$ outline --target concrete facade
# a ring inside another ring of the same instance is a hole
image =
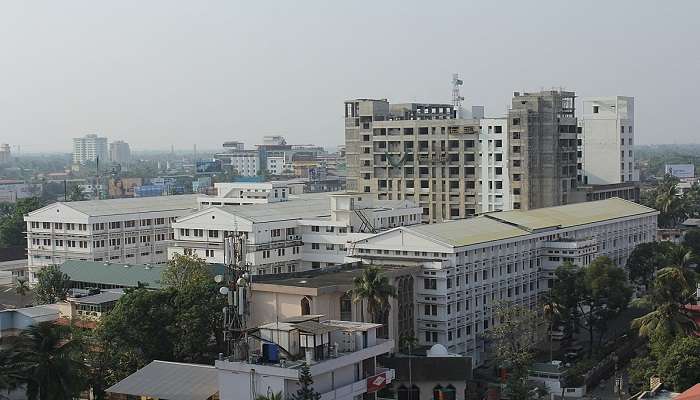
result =
[[[177,218],[197,210],[196,195],[182,195],[157,198],[133,198],[71,202],[58,202],[29,213],[24,218],[27,225],[27,255],[29,270],[29,282],[36,282],[36,274],[45,265],[60,264],[66,260],[83,260],[133,264],[162,263],[167,262],[167,244],[172,235],[171,223]]]
[[[583,103],[583,118],[579,122],[579,153],[578,178],[579,182],[585,185],[597,185],[614,184],[639,181],[639,171],[635,168],[634,151],[634,97],[616,96],[613,97],[604,97],[584,98]]]
[[[109,153],[111,161],[117,163],[124,163],[128,162],[131,158],[131,156],[129,144],[121,140],[115,141],[109,144]]]
[[[577,166],[577,120],[575,116],[575,93],[559,90],[553,90],[533,93],[514,93],[511,109],[508,111],[510,144],[509,153],[509,169],[512,192],[513,208],[526,210],[544,207],[550,207],[569,203],[571,194],[576,188]]]
[[[414,273],[416,322],[415,330],[419,345],[431,346],[437,343],[445,346],[448,351],[473,357],[474,365],[481,365],[485,351],[483,334],[497,323],[493,317],[493,305],[499,301],[507,301],[538,309],[540,296],[551,287],[555,269],[568,260],[584,268],[598,256],[607,256],[620,267],[624,266],[629,255],[637,244],[655,241],[657,211],[625,200],[610,199],[597,202],[574,204],[548,209],[491,213],[480,217],[437,224],[396,228],[356,242],[349,250],[349,257],[367,264],[418,267]]]
[[[72,159],[74,164],[83,164],[89,161],[96,161],[98,158],[104,162],[108,162],[108,149],[107,138],[98,136],[94,134],[89,134],[82,137],[73,139],[73,157]]]

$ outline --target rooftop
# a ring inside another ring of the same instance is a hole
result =
[[[104,262],[85,261],[77,260],[66,260],[60,267],[61,271],[65,273],[69,276],[71,281],[120,286],[121,287],[137,287],[141,284],[149,288],[157,289],[161,288],[161,279],[162,273],[167,266],[164,264],[148,265],[132,264],[112,264]]]
[[[197,209],[197,198],[199,195],[194,194],[192,195],[175,195],[169,196],[145,197],[81,201],[67,202],[59,202],[59,203],[90,216],[97,216],[116,215],[134,213],[141,213],[176,210]],[[44,208],[31,212],[29,215],[42,211]]]
[[[106,390],[110,393],[123,394],[134,396],[145,396],[151,398],[157,398],[173,400],[205,400],[218,392],[218,373],[215,366],[160,361],[156,360]]]
[[[285,274],[253,276],[253,289],[260,285],[269,285],[313,288],[334,288],[339,287],[345,290],[353,285],[354,278],[361,275],[363,271],[363,266],[359,263],[354,263],[332,268],[321,269]],[[383,266],[380,268],[386,273],[406,271],[409,267],[395,266]]]
[[[511,238],[528,234],[528,231],[509,225],[500,222],[484,216],[479,217],[450,221],[436,224],[429,224],[407,227],[405,229],[440,241],[456,247],[465,246],[480,243]]]
[[[611,198],[603,200],[523,211],[518,210],[486,214],[486,217],[519,227],[531,232],[551,228],[563,228],[646,214],[654,214],[659,212],[653,209],[630,201],[617,198]]]
[[[96,305],[108,303],[113,302],[119,300],[124,294],[123,292],[115,291],[104,291],[98,294],[88,296],[80,297],[72,299],[75,303],[86,304],[92,304]]]

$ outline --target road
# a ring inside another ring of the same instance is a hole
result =
[[[31,292],[27,294],[24,298],[16,293],[13,285],[5,284],[0,285],[0,310],[11,308],[19,308],[23,307],[32,303],[33,297]]]

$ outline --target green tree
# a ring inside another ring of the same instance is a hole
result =
[[[35,291],[35,303],[39,305],[55,303],[59,301],[65,300],[69,287],[70,277],[61,271],[59,267],[55,265],[51,265],[42,268],[37,275],[38,280]]]
[[[23,305],[25,304],[25,300],[26,295],[30,292],[30,288],[27,280],[25,279],[18,279],[15,283],[15,291],[22,299]]]
[[[212,278],[209,272],[209,268],[204,260],[195,255],[181,255],[176,253],[168,262],[168,266],[163,273],[162,280],[164,285],[178,289],[180,289],[188,285],[195,284],[202,284],[211,281]]]
[[[73,202],[74,201],[81,201],[85,200],[85,195],[82,188],[81,189],[80,185],[76,184],[71,189],[67,196],[69,201]]]
[[[271,392],[264,395],[259,395],[254,399],[257,400],[283,400],[282,392],[278,392],[274,393],[275,392]]]
[[[583,280],[584,271],[580,268],[570,262],[566,262],[555,270],[555,276],[548,297],[548,301],[557,305],[559,320],[563,323],[566,334],[571,334],[578,329],[581,311],[579,302],[580,302],[584,291]]]
[[[540,320],[535,312],[524,306],[507,302],[500,302],[494,306],[494,318],[497,322],[487,333],[488,337],[492,340],[496,358],[501,366],[508,370],[508,376],[503,393],[510,399],[530,399],[533,387],[528,380],[528,369],[534,358],[534,348],[538,327]]]
[[[648,288],[654,277],[657,270],[667,265],[668,254],[673,244],[669,242],[650,242],[640,244],[636,246],[629,256],[626,264],[626,268],[629,274],[629,279],[633,282]]]
[[[226,297],[218,295],[219,285],[211,280],[188,285],[177,291],[174,298],[175,318],[172,324],[172,331],[176,333],[173,342],[173,358],[181,362],[204,363],[214,359],[223,347],[223,315],[221,311],[226,305]]]
[[[0,399],[9,399],[9,392],[16,390],[24,383],[25,379],[24,371],[27,369],[27,365],[19,356],[19,355],[14,348],[9,347],[7,348],[0,348]]]
[[[607,330],[609,321],[616,317],[623,310],[627,308],[631,299],[632,291],[628,283],[626,273],[621,268],[617,267],[610,258],[603,256],[595,259],[588,267],[584,268],[582,297],[579,304],[589,335],[589,354],[592,354],[594,342],[594,333],[598,333],[599,344]]]
[[[700,381],[700,337],[677,337],[666,350],[663,357],[659,360],[658,371],[664,383],[669,385],[677,392],[681,392],[686,390]]]
[[[696,255],[700,255],[700,229],[694,228],[687,231],[684,236],[684,240],[683,244],[690,249]],[[700,202],[700,198],[698,201]]]
[[[638,329],[640,336],[664,335],[675,336],[681,334],[685,335],[695,331],[696,327],[693,319],[684,306],[695,296],[693,290],[695,286],[688,281],[683,270],[672,267],[668,267],[659,271],[653,283],[651,292],[633,304],[637,306],[653,308],[649,313],[632,321],[632,327]]]
[[[23,232],[26,230],[27,226],[24,220],[24,215],[44,206],[43,202],[39,198],[33,197],[25,199],[19,199],[16,204],[6,208],[0,220],[0,246],[26,246],[26,239]]]
[[[679,195],[678,186],[679,179],[667,174],[662,181],[657,184],[652,193],[653,204],[652,207],[657,209],[660,213],[658,217],[658,223],[660,227],[669,228],[674,227],[686,217],[685,204],[684,198]]]
[[[315,391],[313,387],[313,381],[308,364],[304,363],[300,368],[298,385],[300,389],[297,389],[296,393],[290,396],[291,400],[320,400],[321,394]]]
[[[554,326],[559,323],[562,315],[561,308],[559,304],[555,302],[552,296],[546,295],[543,299],[543,303],[542,310],[544,319],[547,323],[548,329],[548,341],[549,347],[550,361],[554,360],[553,359],[553,342],[552,335]]]
[[[71,336],[71,327],[54,324],[50,322],[42,322],[23,331],[18,340],[13,346],[17,350],[18,358],[22,363],[23,380],[26,384],[26,395],[31,400],[55,400],[74,399],[87,385],[87,370],[82,358],[84,348],[83,343]]]
[[[352,293],[354,302],[361,302],[366,304],[372,323],[381,323],[385,314],[389,311],[390,307],[389,301],[391,297],[396,297],[396,288],[392,286],[389,280],[379,267],[371,266],[364,268],[362,274],[354,278]],[[361,318],[364,322],[364,307],[361,307]]]

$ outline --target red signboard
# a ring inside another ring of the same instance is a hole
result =
[[[382,371],[382,373],[375,375],[371,377],[367,378],[367,393],[373,393],[381,389],[386,386],[387,380],[386,373]]]

